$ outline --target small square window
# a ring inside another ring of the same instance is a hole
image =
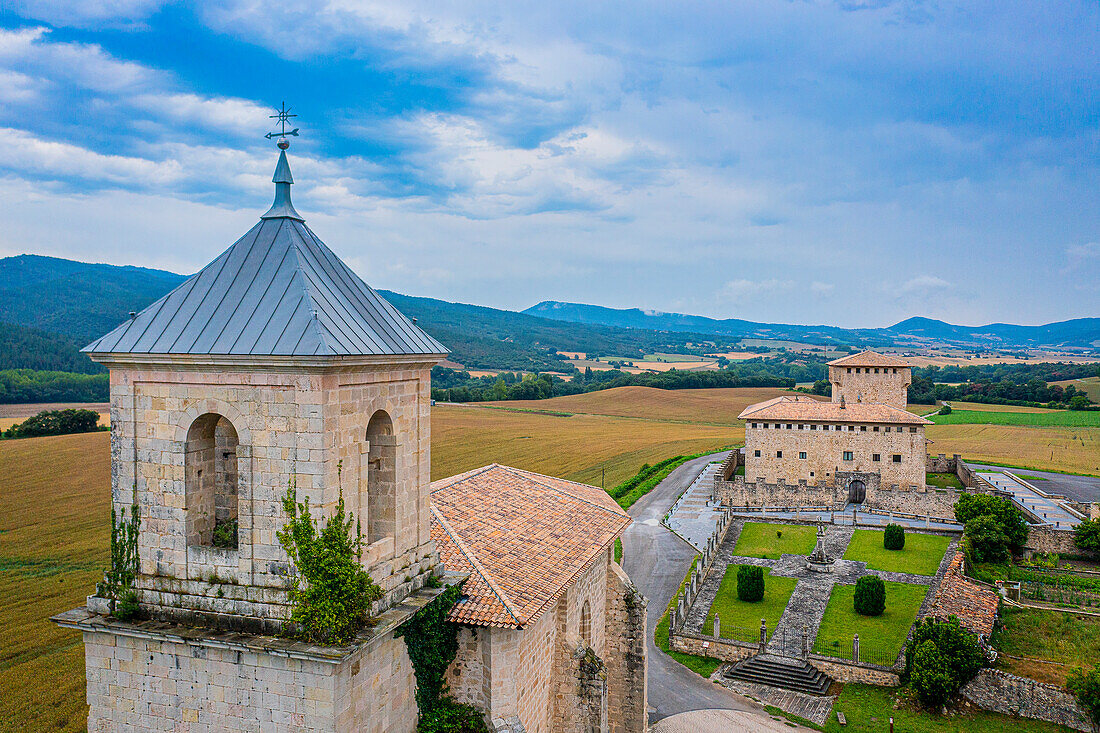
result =
[[[811,477],[814,477],[815,473],[816,472],[811,471],[810,474]]]
[[[843,460],[850,461],[854,460],[853,451],[843,451]]]
[[[873,428],[873,432],[879,432],[880,430],[879,426],[874,426]]]
[[[757,424],[755,423],[751,423],[751,427],[755,429],[757,426]]]
[[[810,425],[810,430],[816,430],[816,428],[817,426],[813,424]]]
[[[852,374],[852,370],[851,368],[847,368],[846,372],[850,374],[851,372]]]
[[[894,454],[893,453],[892,458],[893,463],[901,463],[902,461],[902,456],[899,454]]]
[[[878,374],[879,372],[879,368],[875,368],[874,371],[875,374]]]
[[[776,453],[776,457],[778,458],[782,458],[783,456],[783,454],[781,450],[778,450]]]
[[[793,428],[793,424],[787,424],[786,427],[786,429],[790,430]]]
[[[799,459],[805,460],[807,458],[807,454],[805,451],[801,451],[800,453],[799,451]]]
[[[872,455],[872,461],[875,462],[879,462],[881,459],[881,455],[876,453]]]
[[[863,425],[864,426],[860,426],[860,431],[865,431],[867,430],[867,426]]]
[[[910,427],[910,433],[917,433],[918,431],[916,427]]]
[[[760,457],[761,455],[761,451],[759,450],[755,450],[754,453],[754,457]]]

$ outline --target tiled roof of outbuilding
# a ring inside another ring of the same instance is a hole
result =
[[[964,554],[957,550],[939,586],[928,615],[937,618],[946,618],[953,615],[959,619],[961,624],[976,634],[982,635],[988,642],[996,620],[998,608],[998,596],[996,592],[979,584],[963,574]]]
[[[82,350],[94,354],[155,354],[253,356],[322,356],[445,355],[448,350],[384,300],[318,239],[293,208],[289,191],[292,180],[283,152],[274,176],[277,192],[274,205],[251,230],[207,266],[141,312]]]
[[[928,425],[931,421],[896,407],[880,403],[844,403],[816,400],[804,395],[785,395],[746,407],[737,418],[744,420],[802,420],[811,422]]]
[[[449,617],[454,622],[485,626],[523,628],[536,620],[614,541],[632,520],[605,492],[599,488],[494,464],[432,483],[432,535],[446,568],[471,574],[464,586],[465,598],[455,606]]]
[[[903,359],[869,350],[844,357],[828,362],[828,366],[865,367],[887,367],[908,368],[912,365]]]

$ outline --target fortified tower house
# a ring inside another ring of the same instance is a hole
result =
[[[112,503],[119,515],[133,505],[139,514],[137,590],[142,618],[171,623],[174,631],[153,631],[150,621],[129,625],[107,618],[107,601],[91,596],[87,606],[54,619],[85,634],[91,730],[165,730],[190,720],[214,729],[259,730],[265,720],[284,730],[411,730],[416,724],[415,685],[402,640],[393,638],[392,628],[437,591],[418,591],[441,566],[430,533],[430,369],[447,350],[384,300],[317,238],[291,203],[292,178],[283,140],[275,173],[275,203],[241,239],[180,286],[83,350],[110,368]],[[281,502],[293,483],[300,501],[308,499],[314,518],[330,516],[342,491],[347,507],[361,522],[365,542],[362,563],[385,594],[372,611],[384,616],[363,648],[321,654],[300,643],[249,636],[280,631],[292,610],[288,600],[289,561],[275,534],[288,521]],[[284,717],[272,720],[271,705],[283,705]]]
[[[893,356],[870,351],[866,351],[828,362],[829,380],[832,386],[832,401],[850,403],[878,403],[906,410],[908,401],[908,388],[912,382],[911,366],[908,362]]]

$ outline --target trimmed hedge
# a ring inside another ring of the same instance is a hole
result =
[[[904,548],[905,540],[903,527],[897,524],[891,523],[886,526],[884,534],[884,548],[888,550],[899,551]]]
[[[880,577],[873,575],[867,575],[862,577],[857,581],[853,598],[855,613],[866,616],[879,616],[885,611],[885,585]]]
[[[763,567],[751,565],[741,565],[738,570],[737,579],[737,592],[739,600],[746,602],[754,603],[763,599],[765,589],[763,573]]]

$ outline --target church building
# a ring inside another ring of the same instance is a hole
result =
[[[182,285],[84,349],[92,359],[110,367],[112,504],[119,518],[137,510],[136,619],[119,621],[108,598],[90,595],[86,606],[54,617],[56,623],[84,634],[90,731],[413,731],[417,725],[416,678],[399,627],[451,584],[464,583],[465,596],[452,611],[463,647],[448,674],[455,699],[477,705],[498,731],[645,731],[645,611],[610,550],[630,519],[602,490],[496,465],[431,484],[431,371],[448,350],[372,290],[315,235],[291,203],[292,174],[281,136],[273,205],[250,231]],[[331,516],[341,496],[361,525],[365,543],[360,563],[384,592],[372,609],[373,620],[349,646],[319,646],[283,636],[293,608],[289,589],[296,570],[276,535],[287,522],[282,500],[291,486],[318,518]]]
[[[831,402],[800,395],[782,396],[747,407],[738,417],[746,422],[744,481],[789,485],[822,485],[840,490],[851,504],[864,503],[869,488],[924,488],[927,457],[925,426],[931,422],[907,411],[907,389],[911,382],[911,364],[889,355],[866,351],[829,362],[829,378],[832,388]]]

